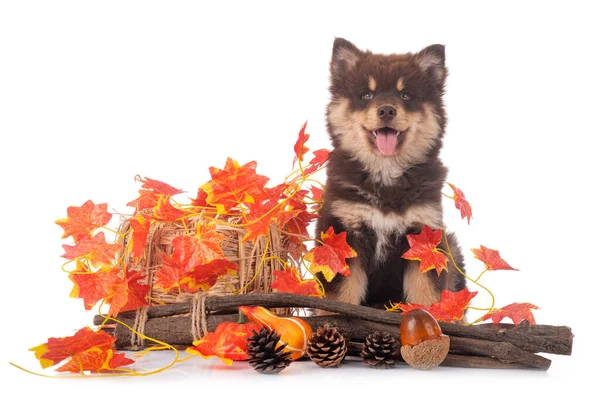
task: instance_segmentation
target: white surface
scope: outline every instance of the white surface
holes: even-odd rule
[[[598,196],[594,194],[598,181],[598,28],[591,2],[485,3],[374,2],[278,3],[139,2],[23,1],[0,4],[0,136],[2,276],[2,382],[54,394],[101,393],[125,391],[203,392],[221,387],[225,390],[299,393],[302,386],[326,386],[336,392],[377,389],[390,393],[452,389],[462,392],[558,391],[591,380],[598,350],[595,327],[598,267]],[[108,203],[113,210],[128,213],[125,204],[136,196],[135,174],[165,181],[194,195],[198,185],[207,180],[209,166],[222,167],[228,155],[242,162],[258,159],[260,172],[279,182],[288,171],[299,126],[308,119],[311,149],[329,147],[324,124],[331,45],[335,36],[345,37],[360,47],[383,52],[415,51],[434,42],[446,44],[449,75],[447,101],[449,121],[443,158],[450,170],[450,180],[463,190],[475,210],[471,226],[467,226],[449,200],[445,216],[449,228],[456,231],[465,249],[483,245],[500,250],[503,258],[521,271],[486,274],[482,281],[496,293],[498,306],[528,301],[543,308],[535,313],[539,323],[573,326],[576,337],[572,357],[552,356],[553,365],[549,372],[442,369],[424,373],[406,368],[378,372],[354,363],[338,370],[322,370],[308,362],[295,364],[278,377],[260,376],[241,363],[228,370],[221,363],[195,358],[159,375],[137,379],[49,380],[29,376],[5,364],[9,360],[40,372],[27,349],[53,336],[66,336],[92,321],[79,300],[68,299],[71,283],[61,271],[62,231],[53,221],[65,216],[67,205],[81,205],[86,199]],[[145,371],[169,359],[155,353],[135,365]],[[474,302],[483,307],[490,301],[482,291]],[[472,259],[467,268],[476,274],[482,266]]]

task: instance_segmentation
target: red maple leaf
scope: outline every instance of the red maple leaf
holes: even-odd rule
[[[466,199],[464,194],[461,190],[450,183],[447,183],[452,189],[454,193],[453,199],[454,199],[456,208],[459,209],[461,215],[461,219],[467,218],[468,224],[470,224],[470,220],[472,217],[472,209],[470,203]]]
[[[403,254],[402,257],[411,260],[420,260],[420,271],[423,273],[435,268],[438,274],[441,274],[442,270],[447,270],[447,264],[448,258],[436,248],[440,244],[442,237],[442,230],[436,230],[434,231],[426,224],[420,234],[416,235],[407,235],[407,239],[411,248]]]
[[[310,268],[313,273],[321,272],[328,282],[332,281],[336,274],[340,274],[346,276],[350,276],[350,269],[346,262],[346,259],[356,257],[357,253],[350,247],[346,241],[346,232],[335,234],[333,227],[329,227],[327,232],[321,234],[323,245],[315,247],[306,254],[305,258],[310,261]]]
[[[482,318],[483,321],[491,319],[495,325],[496,324],[500,323],[503,318],[510,318],[516,326],[522,321],[526,320],[533,325],[536,323],[531,309],[538,309],[538,307],[530,303],[512,303],[502,308],[493,310]]]
[[[241,324],[230,322],[221,322],[216,328],[214,332],[210,332],[206,334],[199,340],[193,342],[194,347],[188,347],[186,351],[191,354],[198,355],[206,359],[213,357],[219,357],[226,365],[231,365],[233,361],[248,360],[248,339],[255,333],[259,333],[263,325],[253,322],[248,322]]]
[[[433,304],[429,308],[430,313],[438,320],[441,321],[449,322],[461,320],[469,303],[478,293],[477,291],[471,293],[466,287],[464,289],[458,292],[453,292],[446,290],[442,290],[441,295],[441,301]]]
[[[184,235],[178,236],[173,239],[172,243],[174,250],[172,256],[183,264],[186,271],[191,269],[195,266],[207,263],[217,259],[221,259],[225,257],[221,247],[221,242],[225,239],[225,235],[217,230],[216,224],[205,224],[197,222],[194,235]]]
[[[471,292],[466,288],[456,293],[446,290],[442,290],[441,297],[441,301],[435,303],[428,307],[418,304],[409,303],[405,304],[395,304],[393,308],[399,308],[403,314],[407,313],[413,310],[420,309],[430,312],[436,320],[448,322],[452,322],[461,320],[470,301],[477,295],[478,291]]]
[[[191,293],[195,293],[201,289],[206,292],[214,285],[221,276],[230,275],[234,275],[239,269],[238,265],[226,259],[217,259],[205,264],[197,265],[186,273],[184,278],[180,282],[185,290]]]
[[[127,206],[136,208],[136,212],[156,206],[161,196],[168,196],[168,197],[182,193],[183,191],[160,181],[148,178],[140,177],[138,174],[135,178],[136,181],[142,182],[142,190],[139,190],[139,197],[131,202],[127,203]]]
[[[106,302],[110,304],[109,316],[116,317],[119,312],[134,310],[148,305],[146,297],[150,289],[150,285],[138,283],[142,277],[141,270],[127,275],[119,283],[113,286],[111,295],[106,298]]]
[[[91,237],[92,232],[98,228],[107,224],[113,216],[107,212],[107,204],[94,204],[91,200],[87,200],[81,207],[70,206],[67,210],[67,218],[60,219],[54,222],[64,229],[63,239],[72,236],[76,243],[85,237]]]
[[[114,268],[107,270],[103,270],[91,273],[73,273],[69,274],[69,278],[73,281],[74,285],[70,295],[73,298],[82,298],[86,310],[90,310],[97,302],[109,296],[113,288],[122,281],[121,277],[118,274],[120,269]]]
[[[169,291],[175,288],[180,289],[182,285],[181,283],[187,272],[183,263],[175,258],[169,256],[162,252],[162,265],[160,269],[154,273],[155,280],[154,285],[159,288],[165,291]]]
[[[310,189],[313,195],[313,200],[316,202],[318,202],[322,200],[322,198],[323,190],[320,188],[312,185]]]
[[[208,204],[206,200],[208,196],[208,195],[205,191],[200,188],[198,188],[197,194],[195,198],[191,200],[191,204],[192,206],[201,207],[206,207],[209,205]]]
[[[218,214],[224,214],[229,212],[233,208],[238,207],[244,204],[254,203],[268,198],[264,188],[269,179],[267,177],[256,174],[256,169],[257,163],[253,161],[241,166],[229,157],[223,170],[213,167],[209,168],[212,180],[202,186],[201,189],[207,192],[206,202],[210,205],[215,206]]]
[[[311,279],[307,280],[301,279],[299,272],[294,268],[289,268],[285,270],[274,271],[272,274],[275,280],[271,284],[271,288],[281,293],[290,293],[310,296],[321,297],[322,295],[319,285],[316,281]]]
[[[314,158],[308,163],[310,164],[304,171],[304,176],[312,175],[324,165],[329,159],[330,151],[326,149],[321,149],[313,152]]]
[[[146,243],[150,228],[151,223],[147,218],[140,214],[137,214],[134,218],[130,219],[130,226],[132,230],[132,245],[131,250],[133,258],[133,263],[136,263],[144,256]]]
[[[242,242],[250,241],[255,242],[258,237],[268,235],[270,226],[281,211],[281,206],[279,201],[276,197],[265,201],[251,204],[248,205],[249,211],[246,217],[247,217],[248,222],[245,228],[247,232],[242,239]]]
[[[305,145],[310,136],[309,134],[305,134],[307,123],[305,122],[302,127],[299,133],[298,139],[294,146],[294,150],[296,155],[294,162],[297,160],[301,162],[304,160],[304,156],[309,150]]]
[[[153,210],[153,218],[157,220],[166,221],[173,221],[178,220],[186,216],[186,212],[183,211],[175,207],[171,204],[169,196],[160,196],[158,202]]]
[[[480,244],[480,249],[475,248],[470,250],[475,254],[475,258],[481,260],[485,265],[487,269],[491,271],[496,270],[519,270],[514,268],[513,268],[504,260],[500,256],[499,252],[496,250],[488,248]]]
[[[62,245],[65,250],[65,254],[61,256],[69,260],[73,260],[79,258],[86,258],[90,264],[97,266],[105,264],[110,264],[114,260],[117,253],[121,248],[121,244],[111,244],[107,243],[103,232],[99,232],[91,238],[87,236],[82,237],[76,245],[72,246],[64,244]]]
[[[133,363],[133,360],[125,358],[123,354],[115,354],[112,346],[116,339],[104,331],[93,331],[88,326],[76,332],[73,336],[58,338],[50,337],[46,343],[28,349],[33,352],[43,368],[48,368],[68,359],[65,365],[61,366],[57,371],[69,371],[78,372],[86,370],[93,371],[111,370],[115,368]]]

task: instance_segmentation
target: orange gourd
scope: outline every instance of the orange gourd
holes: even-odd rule
[[[288,343],[285,350],[291,352],[291,356],[292,360],[296,360],[302,357],[306,352],[308,340],[312,332],[311,326],[303,320],[297,317],[280,317],[264,307],[258,306],[241,306],[238,311],[246,316],[249,321],[257,323],[281,335],[280,344]]]

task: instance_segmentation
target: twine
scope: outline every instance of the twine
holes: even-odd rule
[[[192,302],[192,308],[191,315],[192,327],[191,331],[194,340],[198,340],[208,333],[207,321],[206,300],[208,293],[203,292],[199,292],[194,295]]]
[[[148,306],[145,306],[137,309],[135,318],[133,326],[133,332],[131,332],[131,345],[133,350],[139,350],[144,348],[144,339],[140,336],[144,334],[145,329],[145,325],[148,319]]]

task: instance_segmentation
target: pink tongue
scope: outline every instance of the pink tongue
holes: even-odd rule
[[[395,153],[397,142],[397,137],[394,132],[390,133],[384,133],[386,132],[377,131],[376,143],[379,151],[383,154],[387,156],[392,155]]]

